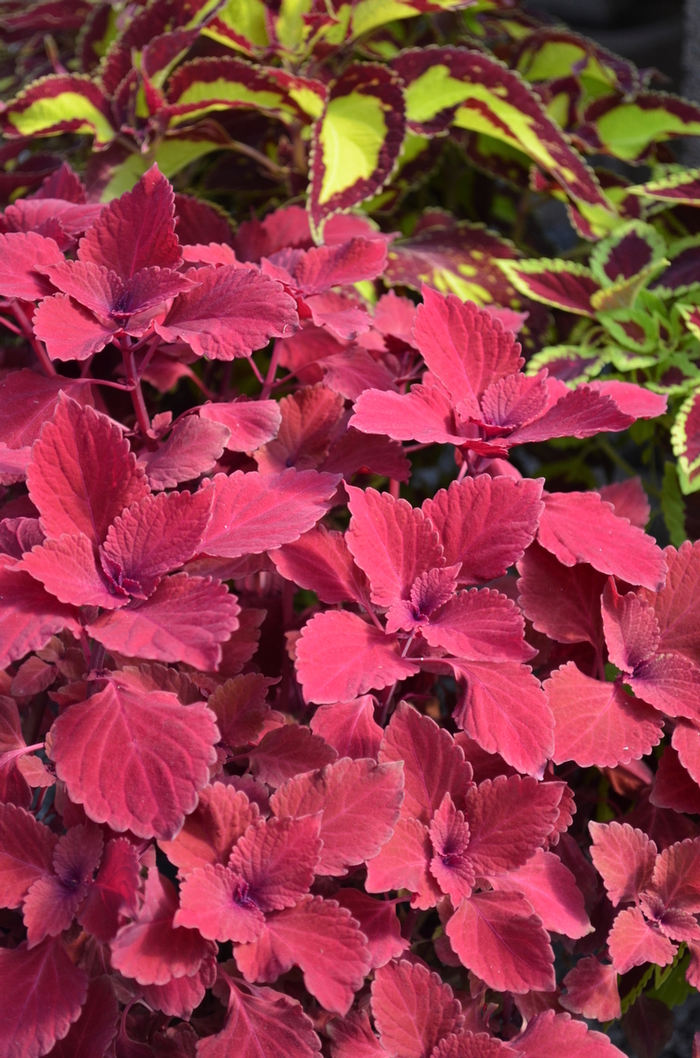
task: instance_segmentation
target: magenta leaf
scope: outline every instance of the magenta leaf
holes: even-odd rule
[[[620,596],[612,579],[604,589],[602,600],[602,618],[609,659],[616,667],[627,673],[633,673],[637,666],[649,659],[655,652],[658,646],[660,637],[659,627],[653,609],[648,602],[632,592]]]
[[[556,763],[574,759],[580,766],[612,767],[638,759],[648,753],[660,740],[662,732],[662,718],[655,710],[627,694],[617,683],[608,683],[595,680],[583,674],[573,662],[569,662],[554,672],[544,685],[555,720],[555,743],[553,759]]]
[[[84,901],[78,912],[78,920],[85,930],[104,943],[113,939],[120,924],[122,914],[134,917],[138,909],[137,895],[140,883],[140,867],[135,847],[125,838],[116,838],[106,844],[99,871],[89,888]]]
[[[365,695],[349,702],[322,705],[318,707],[310,722],[311,730],[322,738],[337,751],[339,757],[348,757],[353,759],[368,758],[377,759],[384,730],[375,722],[374,715],[375,699],[370,695]]]
[[[477,875],[488,877],[523,866],[544,843],[557,819],[564,786],[555,782],[539,783],[531,777],[500,776],[494,780],[486,780],[467,791],[465,799],[465,815],[469,825],[470,834],[468,856]]]
[[[97,564],[93,542],[83,533],[73,535],[63,534],[56,538],[50,538],[24,555],[18,568],[26,570],[34,579],[42,583],[46,589],[60,601],[77,606],[85,605],[113,609],[125,605],[128,601],[128,596],[118,583],[111,583]]]
[[[677,947],[657,929],[647,922],[639,908],[635,907],[619,912],[608,938],[608,949],[615,969],[620,974],[626,973],[634,967],[650,962],[663,967],[673,961]]]
[[[113,830],[122,831],[129,829],[141,837],[169,839],[180,829],[186,815],[196,807],[198,790],[208,783],[209,767],[217,757],[213,748],[218,736],[213,714],[202,705],[182,706],[174,694],[160,691],[145,693],[132,675],[122,672],[113,676],[101,690],[86,700],[71,706],[55,722],[52,729],[51,759],[55,762],[58,776],[65,782],[72,801],[84,805],[88,816],[98,822],[107,822]]]
[[[0,665],[6,667],[13,661],[18,661],[30,651],[43,649],[53,634],[68,629],[79,635],[78,611],[73,607],[61,603],[46,591],[43,586],[26,572],[13,570],[0,564]]]
[[[531,990],[552,991],[555,987],[553,963],[554,957],[548,934],[526,898],[517,892],[493,892],[476,893],[469,899],[463,900],[446,925],[446,933],[461,962],[493,989],[523,994]]]
[[[5,298],[17,298],[30,302],[54,293],[54,288],[43,273],[45,267],[53,265],[63,261],[63,255],[53,238],[47,238],[33,232],[12,232],[8,234],[0,234],[0,295]]]
[[[186,878],[181,889],[181,906],[177,914],[176,925],[181,926],[192,926],[190,932],[196,932],[207,939],[243,943],[254,941],[264,929],[264,916],[253,899],[249,896],[247,883],[241,876],[219,864],[206,864],[191,871]]]
[[[371,1008],[383,1048],[389,1055],[404,1058],[428,1058],[440,1039],[461,1028],[463,1021],[460,1005],[449,985],[443,983],[437,973],[431,972],[423,965],[401,960],[390,963],[376,972],[372,988]]]
[[[239,470],[229,476],[216,475],[211,486],[214,490],[211,519],[203,540],[202,549],[208,555],[230,558],[259,553],[293,541],[313,527],[317,520],[328,510],[339,479],[336,475],[320,474],[313,470],[299,472],[291,468],[278,475],[261,475],[255,472],[244,473]]]
[[[593,928],[585,911],[583,895],[576,885],[575,877],[555,854],[539,849],[524,865],[511,872],[501,875],[488,877],[494,890],[517,892],[525,896],[548,931],[561,934],[576,940],[592,932]]]
[[[583,1021],[573,1019],[567,1014],[556,1014],[551,1009],[538,1014],[530,1021],[526,1030],[513,1041],[518,1053],[525,1058],[559,1058],[563,1053],[575,1058],[620,1058],[622,1052],[615,1047],[606,1035],[589,1030]]]
[[[222,659],[222,645],[239,626],[238,617],[240,610],[235,596],[229,593],[227,587],[210,578],[194,577],[181,573],[163,579],[151,596],[143,601],[134,601],[124,609],[103,614],[88,626],[88,632],[108,649],[128,656],[145,658],[166,662],[181,661],[203,670],[215,670]]]
[[[617,972],[611,964],[604,964],[594,957],[590,956],[580,960],[563,980],[567,990],[566,994],[560,998],[560,1004],[568,1010],[605,1023],[621,1016],[621,1003],[617,980]]]
[[[356,615],[348,612],[327,612],[316,616],[306,624],[296,647],[297,672],[306,700],[322,704],[351,700],[373,689],[381,689],[416,673],[419,667],[409,659],[400,655],[400,643],[396,636],[387,635],[380,629],[366,622]]]
[[[484,474],[474,478],[467,478],[461,483],[453,482],[447,490],[441,490],[423,504],[423,511],[438,531],[448,566],[461,561],[460,583],[477,584],[499,577],[521,557],[534,538],[543,508],[541,500],[541,483],[537,480],[516,480],[506,477],[493,478]]]
[[[348,867],[357,865],[377,855],[381,847],[391,837],[403,796],[403,770],[400,763],[377,764],[370,760],[350,760],[346,758],[315,772],[307,773],[289,780],[275,791],[270,802],[271,809],[278,818],[292,817],[297,818],[322,812],[320,834],[323,845],[316,873],[337,876],[346,875]]]
[[[264,912],[293,907],[310,888],[320,859],[321,847],[320,835],[321,817],[316,813],[296,819],[291,818],[262,820],[252,825],[233,849],[229,862],[229,869],[243,878],[248,888],[249,899]]]
[[[587,642],[602,652],[604,640],[601,607],[601,597],[607,578],[587,563],[578,563],[570,567],[562,564],[556,557],[537,543],[533,543],[518,562],[519,580],[519,603],[526,617],[532,622],[535,629],[558,642],[569,643]]]
[[[230,990],[225,1026],[217,1035],[205,1037],[197,1045],[198,1058],[228,1058],[233,1047],[239,1058],[259,1058],[263,1055],[283,1054],[289,1058],[315,1058],[321,1047],[321,1042],[313,1029],[313,1022],[303,1011],[299,1002],[271,989],[257,989],[250,995],[239,989],[233,981],[226,977]]]
[[[430,869],[433,851],[428,828],[413,817],[399,819],[392,836],[376,857],[368,861],[365,888],[369,893],[383,893],[390,890],[407,889],[412,893],[412,906],[425,910],[435,906],[443,894]]]
[[[497,591],[485,589],[462,591],[450,600],[437,612],[431,615],[428,623],[422,626],[422,633],[431,646],[442,647],[457,657],[470,661],[525,661],[533,658],[534,650],[524,640],[524,622],[519,609],[512,601]]]
[[[164,985],[151,985],[143,986],[143,997],[149,1005],[167,1015],[189,1020],[193,1012],[202,1002],[208,989],[215,984],[217,977],[217,964],[214,958],[205,959],[194,974],[172,979]]]
[[[332,604],[343,601],[362,601],[368,598],[369,588],[365,574],[356,564],[347,544],[345,535],[336,531],[328,531],[322,524],[301,536],[296,542],[286,544],[272,552],[271,557],[279,572],[287,579],[306,589],[314,591],[322,601]]]
[[[371,970],[385,965],[392,959],[400,957],[409,946],[409,942],[401,935],[401,924],[397,916],[394,904],[390,901],[374,899],[360,890],[352,888],[341,888],[335,896],[335,900],[353,916],[367,940],[371,958]]]
[[[297,724],[287,724],[268,731],[257,745],[248,751],[251,770],[255,778],[275,788],[300,773],[321,768],[337,759],[337,752],[320,737],[311,733],[308,729]]]
[[[32,884],[23,902],[23,914],[27,932],[28,947],[33,947],[48,935],[55,936],[70,926],[78,908],[87,894],[88,887],[101,858],[103,846],[102,835],[98,827],[81,825],[70,829],[59,841],[55,850],[53,861],[54,873],[41,878]]]
[[[419,713],[405,702],[400,702],[385,732],[379,753],[379,760],[383,762],[403,761],[405,794],[401,810],[402,817],[419,820],[427,824],[441,804],[447,792],[456,804],[461,804],[471,784],[472,768],[464,759],[464,754],[447,731],[441,728],[430,718]]]
[[[181,874],[186,875],[196,868],[214,864],[226,865],[234,846],[251,824],[256,822],[259,816],[258,806],[251,803],[243,792],[219,782],[200,790],[197,807],[185,820],[183,827],[172,841],[159,841],[160,847],[172,863],[179,868]]]
[[[229,430],[230,435],[225,446],[232,451],[247,452],[252,451],[274,438],[280,426],[281,418],[279,403],[273,400],[239,401],[203,404],[199,410],[200,418],[219,423]]]
[[[266,345],[271,337],[284,337],[292,334],[299,324],[294,301],[278,283],[266,276],[253,273],[236,265],[224,265],[218,268],[212,267],[191,270],[185,275],[199,284],[194,289],[179,296],[162,322],[155,322],[155,330],[165,342],[185,341],[198,356],[227,361],[247,356]]]
[[[52,872],[53,855],[58,839],[47,826],[38,822],[25,810],[10,804],[1,804],[0,809],[0,906],[8,908],[19,907],[30,886],[39,879],[49,876]]]
[[[77,1021],[72,1024],[67,1035],[57,1042],[49,1053],[50,1058],[103,1058],[117,1031],[118,1003],[112,982],[107,975],[92,978],[88,984],[87,997]]]
[[[144,465],[150,486],[156,490],[174,487],[181,482],[196,479],[213,468],[222,455],[230,436],[228,428],[221,423],[194,416],[188,416],[176,424],[166,441],[154,452],[141,452],[141,460]]]
[[[700,664],[700,650],[698,646],[698,629],[700,621],[700,543],[685,542],[677,552],[673,547],[666,548],[664,553],[668,566],[666,583],[655,597],[649,594],[659,625],[661,636],[659,647],[660,652],[674,651],[684,655],[696,664]]]
[[[663,585],[667,568],[663,554],[651,538],[641,530],[615,515],[596,493],[578,493],[553,494],[545,496],[545,509],[541,517],[537,538],[540,545],[555,555],[563,565],[572,566],[579,562],[587,562],[601,572],[617,576],[631,584],[639,584],[657,592]]]
[[[447,894],[456,906],[464,898],[470,896],[475,882],[475,870],[468,856],[469,834],[469,827],[465,820],[464,813],[456,809],[448,792],[432,819],[429,830],[431,842],[435,853],[430,862],[430,871],[443,893]]]
[[[39,510],[43,527],[48,536],[56,537],[64,533],[83,533],[96,545],[103,543],[110,525],[125,507],[143,498],[149,491],[144,476],[120,431],[107,417],[95,412],[91,407],[82,407],[70,398],[60,395],[53,420],[44,425],[38,442],[34,445],[27,475],[30,497]]]
[[[164,985],[172,979],[192,975],[198,970],[203,960],[216,953],[214,947],[195,930],[174,927],[174,917],[178,908],[177,892],[171,882],[152,867],[146,880],[144,902],[133,921],[120,929],[110,947],[112,965],[125,976],[133,978],[141,985]]]
[[[59,377],[47,378],[25,368],[19,371],[12,371],[0,381],[0,440],[13,449],[29,446],[39,436],[43,423],[53,417],[61,390],[82,405],[91,403],[90,387],[78,384],[75,380]]]
[[[60,939],[51,938],[29,951],[22,946],[14,949],[0,948],[0,987],[4,998],[0,1017],[0,1045],[5,1053],[20,1058],[36,1058],[50,1051],[54,1044],[67,1036],[72,1024],[78,1020],[87,995],[88,981],[86,971],[74,965]]]
[[[372,963],[366,939],[349,912],[334,901],[307,895],[294,906],[268,917],[264,933],[254,942],[236,947],[234,953],[237,964],[247,980],[274,981],[294,965],[298,965],[303,972],[305,986],[326,1010],[344,1015],[350,1008],[356,992],[362,985]]]

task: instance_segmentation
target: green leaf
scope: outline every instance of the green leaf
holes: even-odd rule
[[[664,968],[656,967],[654,987],[647,990],[645,994],[652,998],[659,1000],[671,1009],[683,1004],[691,993],[697,991],[686,981],[686,975],[690,962],[691,956],[685,943],[682,943],[671,965]]]
[[[2,128],[7,136],[49,136],[64,132],[85,133],[93,136],[95,149],[105,148],[118,134],[112,123],[109,102],[99,86],[86,77],[65,75],[52,75],[36,81],[9,103],[2,116]]]
[[[618,96],[609,96],[592,103],[586,111],[583,125],[578,134],[592,151],[600,150],[626,161],[641,161],[651,154],[655,145],[675,137],[700,134],[700,107],[696,104],[667,93],[647,92],[637,93],[633,101],[620,101]]]
[[[262,0],[229,0],[217,14],[202,30],[202,35],[208,37],[232,48],[250,54],[266,48],[269,43],[266,24],[266,6]]]
[[[660,501],[663,518],[672,544],[677,548],[688,538],[685,529],[685,508],[675,465],[668,460],[664,466],[664,473]]]
[[[678,461],[679,480],[682,492],[686,494],[700,490],[700,386],[691,391],[678,411],[671,432],[671,444]]]

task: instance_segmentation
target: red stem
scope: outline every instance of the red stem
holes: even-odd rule
[[[57,375],[57,371],[50,359],[43,343],[36,338],[31,325],[24,312],[15,300],[11,306],[11,310],[20,326],[23,335],[27,339],[34,350],[45,374],[49,377],[53,377]]]
[[[134,354],[133,350],[128,344],[128,338],[124,338],[120,344],[127,381],[131,391],[132,401],[140,431],[145,441],[148,440],[151,425],[140,384],[136,371]]]

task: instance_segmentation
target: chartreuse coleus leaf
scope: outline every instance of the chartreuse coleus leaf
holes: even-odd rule
[[[630,193],[643,197],[669,203],[669,205],[688,205],[695,206],[700,205],[700,169],[683,169],[679,171],[670,173],[666,176],[628,189]]]
[[[129,154],[124,161],[115,166],[101,193],[100,201],[107,202],[120,196],[131,189],[151,166],[155,162],[163,175],[170,178],[192,162],[209,153],[226,147],[226,143],[211,138],[195,129],[190,129],[167,134],[152,152],[147,155],[136,153]],[[206,130],[213,134],[215,130]]]
[[[326,105],[313,130],[308,205],[312,227],[318,231],[328,216],[334,212],[348,209],[376,193],[389,180],[399,156],[405,131],[403,94],[398,77],[390,70],[377,64],[352,64],[332,85]]]
[[[678,461],[678,472],[681,489],[685,495],[700,490],[700,388],[695,388],[687,397],[679,409],[671,431],[671,440],[673,451]]]
[[[622,100],[615,94],[594,101],[586,110],[583,123],[577,131],[577,139],[591,151],[601,151],[626,161],[640,161],[653,153],[657,144],[676,137],[700,134],[700,105],[666,93],[649,91],[636,94],[634,99],[629,101]]]
[[[540,302],[584,316],[595,316],[595,311],[591,301],[593,295],[600,291],[601,287],[590,269],[580,264],[559,259],[520,260],[519,261],[499,260],[498,264],[516,289],[526,296]]]
[[[36,81],[9,103],[2,116],[2,129],[7,136],[47,136],[65,132],[85,133],[93,136],[95,149],[105,148],[116,136],[117,130],[113,125],[108,101],[100,87],[88,78],[76,75],[51,75]]]
[[[252,54],[267,47],[269,43],[266,21],[266,6],[262,0],[229,0],[202,29],[202,35],[217,41],[233,49]],[[282,11],[289,6],[288,0],[283,0]],[[303,3],[304,7],[309,8],[311,3]]]
[[[260,110],[288,123],[297,122],[307,124],[321,115],[326,97],[326,88],[321,82],[295,76],[277,68],[256,66],[236,57],[196,59],[181,66],[171,80],[168,91],[165,115],[173,126],[213,112],[242,108]]]
[[[572,198],[614,213],[595,176],[580,156],[572,149],[560,129],[547,115],[537,97],[522,78],[495,59],[475,51],[450,47],[417,49],[404,52],[391,63],[405,84],[407,120],[411,129],[419,134],[438,134],[452,125],[491,136],[526,154],[551,174]]]
[[[573,76],[584,88],[588,96],[594,98],[615,90],[630,93],[639,88],[640,81],[639,74],[633,64],[608,51],[592,40],[580,36],[565,28],[543,27],[525,39],[517,56],[515,67],[529,82],[547,82]]]

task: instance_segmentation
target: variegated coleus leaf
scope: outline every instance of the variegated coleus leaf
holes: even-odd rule
[[[550,82],[571,76],[580,84],[591,98],[613,91],[631,94],[639,90],[642,82],[642,76],[633,63],[609,51],[598,43],[563,27],[543,26],[533,33],[526,36],[516,48],[512,61],[513,66],[528,82],[535,83]]]
[[[451,125],[488,134],[527,155],[546,171],[575,199],[614,214],[593,172],[571,147],[559,128],[545,113],[539,99],[519,75],[484,53],[458,48],[424,48],[403,52],[391,63],[405,84],[406,111],[409,128],[418,133],[432,135],[445,131]]]
[[[235,57],[197,59],[180,66],[170,81],[167,92],[167,102],[161,117],[174,126],[200,118],[207,114],[239,108],[259,110],[290,124],[296,122],[307,124],[319,117],[323,109],[327,93],[325,85],[319,81],[297,76],[278,68],[257,66]]]
[[[398,77],[387,68],[374,64],[355,64],[350,66],[331,86],[327,103],[313,130],[308,205],[312,227],[320,231],[326,218],[335,212],[347,210],[380,190],[391,176],[399,156],[405,132],[404,97]]]
[[[682,491],[687,494],[697,491],[700,487],[700,389],[694,388],[678,410],[671,432],[671,443],[678,462],[679,480]]]
[[[700,205],[700,169],[687,169],[671,174],[660,179],[629,188],[630,192],[640,197],[668,203],[669,206],[678,205],[686,205],[695,206]]]
[[[644,91],[627,100],[618,94],[606,96],[591,103],[584,114],[584,122],[576,129],[575,140],[587,152],[605,153],[629,162],[639,162],[655,156],[656,147],[659,143],[681,136],[698,135],[700,131],[700,105],[664,92]]]
[[[2,130],[7,137],[25,136],[36,137],[50,136],[66,132],[92,135],[95,148],[99,150],[109,145],[117,134],[109,102],[102,88],[90,79],[77,75],[59,74],[42,78],[17,95],[7,106],[2,115]]]

